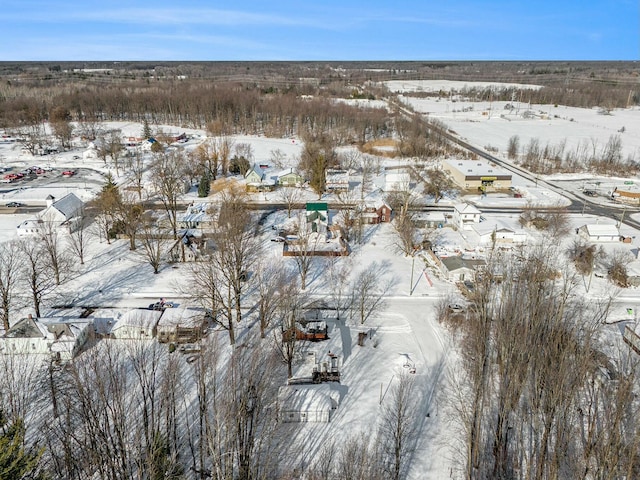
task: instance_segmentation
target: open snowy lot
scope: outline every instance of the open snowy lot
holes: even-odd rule
[[[405,92],[419,91],[436,92],[443,91],[446,96],[421,98],[406,96],[400,98],[418,112],[440,120],[464,139],[480,147],[495,147],[504,155],[510,137],[517,135],[520,139],[520,144],[524,146],[533,138],[539,139],[541,145],[555,146],[565,141],[567,150],[574,150],[582,145],[589,149],[596,148],[599,152],[612,135],[620,135],[625,156],[640,160],[640,108],[616,109],[604,114],[600,105],[589,109],[563,106],[529,104],[525,93],[511,101],[478,102],[460,93],[466,87],[499,89],[513,85],[494,83],[466,82],[417,81],[413,82],[389,82],[388,86],[392,91]],[[536,88],[531,84],[524,88]]]

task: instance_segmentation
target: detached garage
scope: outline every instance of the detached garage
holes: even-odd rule
[[[620,242],[620,234],[617,225],[593,224],[588,224],[578,228],[578,233],[586,240],[592,242]]]
[[[278,400],[279,420],[284,423],[301,423],[306,422],[325,423],[329,422],[333,411],[339,406],[340,396],[339,391],[331,389],[330,384],[322,384],[320,385],[292,385],[280,387],[279,391]]]

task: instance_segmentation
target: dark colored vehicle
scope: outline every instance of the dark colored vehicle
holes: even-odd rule
[[[593,190],[586,190],[583,192],[586,196],[595,197],[597,196],[597,192]]]
[[[169,308],[173,308],[175,306],[172,302],[160,301],[149,305],[148,308],[149,310],[162,311],[165,309]]]
[[[24,205],[24,204],[17,202],[10,202],[6,204],[7,209],[8,208],[16,208],[23,207]]]

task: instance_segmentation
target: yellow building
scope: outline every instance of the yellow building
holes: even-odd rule
[[[482,191],[490,191],[505,190],[512,186],[512,175],[499,167],[484,160],[467,160],[449,159],[444,161],[442,165],[444,170],[450,174],[457,185],[463,189],[467,190]]]

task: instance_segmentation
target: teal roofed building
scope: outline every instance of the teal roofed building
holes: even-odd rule
[[[329,221],[329,213],[328,204],[325,202],[308,202],[306,205],[306,216],[307,224],[313,232],[326,234],[328,229]]]

